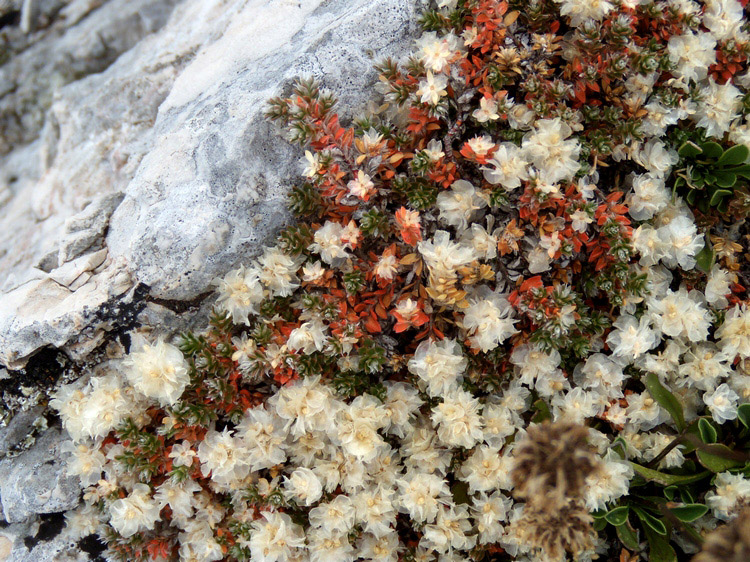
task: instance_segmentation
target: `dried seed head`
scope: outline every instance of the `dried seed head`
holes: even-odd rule
[[[745,508],[733,521],[716,529],[707,536],[701,552],[694,557],[692,562],[745,562],[750,560],[750,508]]]
[[[601,462],[594,449],[587,441],[588,431],[585,426],[567,423],[546,423],[529,426],[526,438],[520,444],[514,455],[516,461],[511,475],[515,488],[515,496],[530,502],[545,505],[552,509],[565,504],[570,500],[582,497],[586,478],[601,466]]]
[[[560,508],[552,510],[545,506],[539,506],[527,503],[522,516],[514,525],[520,540],[535,549],[541,550],[539,559],[546,560],[557,560],[564,559],[566,553],[570,553],[575,561],[583,551],[593,549],[596,533],[592,527],[593,519],[582,501],[577,500],[569,502]]]

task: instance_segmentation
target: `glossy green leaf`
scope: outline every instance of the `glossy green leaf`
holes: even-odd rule
[[[691,504],[695,503],[695,499],[693,495],[690,491],[688,487],[684,487],[679,488],[679,493],[682,503],[687,504]]]
[[[674,475],[658,471],[644,467],[632,462],[630,464],[637,473],[647,480],[656,482],[665,486],[675,485],[678,486],[698,481],[706,477],[711,475],[711,472],[705,471],[695,474],[683,475]]]
[[[712,423],[708,419],[704,418],[700,418],[698,424],[699,431],[702,442],[709,444],[716,443],[718,437],[718,433],[716,429]]]
[[[745,427],[750,429],[750,403],[739,405],[738,410],[738,419]]]
[[[670,414],[678,429],[682,431],[685,427],[684,415],[682,406],[675,396],[666,388],[660,382],[657,375],[653,373],[649,373],[645,378],[644,383],[651,396]]]
[[[606,521],[615,526],[619,526],[624,524],[627,522],[629,513],[629,506],[621,506],[614,508],[605,514]]]
[[[720,187],[725,188],[730,188],[734,186],[737,181],[737,175],[731,172],[716,172],[713,179],[710,183],[714,183]]]
[[[603,519],[594,520],[593,525],[594,530],[598,532],[603,530],[607,525],[607,521],[606,520],[602,518]]]
[[[712,444],[698,449],[697,456],[700,463],[706,468],[713,472],[718,473],[740,466],[744,466],[745,461],[739,459],[737,454],[728,447],[722,444]]]
[[[698,268],[705,272],[709,272],[713,266],[715,258],[715,254],[709,242],[705,241],[703,249],[698,253],[695,258]]]
[[[696,144],[691,141],[687,141],[682,144],[678,151],[679,156],[686,158],[694,158],[702,153],[702,149]]]
[[[722,147],[718,143],[711,141],[700,144],[703,152],[701,156],[705,158],[714,160],[720,158],[724,152]]]
[[[634,512],[644,525],[644,529],[650,528],[651,529],[660,535],[667,536],[667,528],[663,521],[642,509],[633,507]]]
[[[709,203],[712,206],[718,206],[721,201],[727,196],[731,195],[733,192],[725,189],[716,189],[712,194]]]
[[[616,527],[617,535],[622,544],[627,548],[634,551],[639,549],[639,543],[637,531],[633,530],[628,523]]]
[[[678,507],[671,508],[670,512],[682,522],[691,522],[696,520],[708,512],[708,508],[706,505],[694,503]]]
[[[644,529],[649,546],[649,562],[677,562],[677,557],[676,553],[665,537],[658,534],[648,526],[644,525]]]
[[[750,150],[743,144],[738,144],[726,150],[719,158],[717,164],[724,166],[733,166],[743,164],[747,159],[750,154]]]
[[[673,501],[676,494],[678,490],[677,486],[671,485],[673,486],[666,486],[663,490],[664,495],[668,500]]]

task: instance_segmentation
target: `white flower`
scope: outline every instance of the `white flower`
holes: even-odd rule
[[[366,174],[360,169],[357,173],[356,178],[348,182],[347,186],[349,190],[349,193],[365,201],[369,199],[370,195],[374,192],[375,187],[370,176]]]
[[[312,178],[316,176],[319,172],[321,168],[319,158],[319,154],[313,155],[310,151],[306,150],[305,152],[304,159],[301,161],[303,165],[303,174],[305,177]]]
[[[529,163],[525,160],[523,151],[515,144],[508,142],[503,142],[498,147],[491,159],[488,160],[489,166],[481,168],[487,181],[492,184],[500,184],[505,188],[511,190],[518,188],[521,184],[521,182],[529,179],[528,170]]]
[[[714,344],[709,342],[700,342],[685,354],[678,369],[679,375],[686,378],[677,382],[683,386],[689,384],[703,390],[713,390],[721,378],[728,377],[732,374],[732,370],[725,354],[719,352]]]
[[[558,351],[553,349],[548,353],[542,350],[535,344],[523,344],[516,347],[511,354],[510,361],[515,366],[518,373],[520,382],[529,386],[533,386],[534,382],[538,377],[556,370],[561,361],[561,357]]]
[[[338,263],[348,256],[347,250],[352,249],[353,243],[356,244],[356,233],[354,238],[349,238],[350,232],[342,224],[330,221],[326,221],[324,225],[316,231],[313,238],[314,242],[308,246],[309,250],[320,254],[322,260],[330,265]]]
[[[438,552],[445,553],[453,549],[466,550],[474,546],[477,537],[466,535],[472,530],[472,524],[466,506],[442,505],[438,509],[437,519],[434,524],[429,524],[424,527],[423,535],[420,541],[420,546],[432,549]]]
[[[286,425],[293,436],[298,437],[311,430],[319,430],[326,431],[334,427],[332,416],[335,412],[335,406],[331,389],[324,385],[320,384],[320,376],[311,376],[280,388],[278,392],[268,400],[268,404],[275,409],[277,414],[286,421]]]
[[[639,263],[642,266],[653,266],[666,256],[670,244],[661,237],[659,231],[649,224],[643,224],[634,230],[633,235],[633,246],[640,256]]]
[[[252,268],[246,268],[242,265],[239,269],[228,272],[223,279],[218,279],[215,283],[218,287],[218,294],[217,305],[230,314],[235,323],[249,324],[249,315],[258,313],[257,305],[264,299],[264,291],[260,282],[258,269]]]
[[[428,70],[425,78],[420,80],[418,89],[416,93],[420,98],[421,103],[430,104],[434,106],[438,104],[441,98],[447,95],[448,78],[442,75],[434,76],[432,72]]]
[[[484,493],[478,494],[473,500],[473,504],[471,508],[477,527],[479,534],[478,539],[480,544],[491,544],[499,541],[502,536],[504,528],[501,522],[508,521],[508,514],[512,505],[512,501],[499,492],[495,492],[488,496]]]
[[[461,240],[462,244],[469,246],[473,249],[475,254],[481,259],[489,260],[493,259],[497,256],[498,230],[493,233],[488,232],[482,225],[474,223],[469,226],[471,227],[462,233]]]
[[[716,337],[720,342],[720,348],[732,361],[737,354],[743,359],[750,357],[750,313],[748,313],[747,306],[738,304],[727,313],[723,323],[716,332]]]
[[[172,446],[169,454],[169,458],[173,459],[173,467],[183,466],[189,467],[193,465],[194,458],[197,454],[191,447],[191,443],[187,440],[183,440],[182,443],[176,443]]]
[[[709,409],[713,418],[717,423],[722,424],[728,421],[736,419],[738,414],[737,409],[739,400],[739,396],[731,388],[728,384],[724,383],[717,387],[715,391],[711,392],[706,392],[703,396],[704,402]]]
[[[89,446],[83,443],[75,443],[72,441],[65,441],[61,448],[61,452],[72,453],[68,459],[66,469],[67,474],[71,476],[78,476],[82,486],[90,486],[95,484],[100,480],[102,471],[106,462],[106,458],[102,453],[98,445]]]
[[[606,399],[602,401],[601,396],[592,392],[586,392],[581,388],[578,387],[568,391],[566,395],[558,394],[552,399],[553,412],[553,416],[556,421],[565,420],[569,422],[582,424],[586,419],[600,414],[603,412]]]
[[[478,491],[486,492],[496,489],[499,481],[501,480],[503,467],[500,454],[498,448],[481,445],[475,448],[473,453],[461,466],[456,474],[462,480],[469,484],[469,489],[471,493]]]
[[[645,391],[640,394],[634,393],[627,395],[628,406],[627,411],[628,421],[635,426],[642,430],[648,430],[653,428],[669,419],[668,413],[652,398],[648,391]]]
[[[471,394],[462,390],[457,390],[444,394],[444,401],[433,409],[432,416],[432,422],[437,428],[438,437],[442,443],[450,447],[459,447],[470,448],[483,438],[482,421],[479,411],[481,407],[478,400]]]
[[[340,494],[328,502],[322,503],[309,511],[308,515],[311,526],[322,528],[325,532],[332,533],[348,533],[353,528],[355,520],[355,508],[349,496],[344,494]]]
[[[501,405],[491,404],[484,405],[482,418],[484,427],[484,441],[489,445],[493,447],[500,448],[505,444],[505,439],[515,433],[517,428],[513,413],[509,408]]]
[[[495,145],[490,136],[486,135],[479,136],[473,137],[467,141],[469,148],[477,155],[481,157],[486,155]]]
[[[327,340],[326,331],[326,326],[320,319],[315,319],[304,323],[299,327],[292,330],[289,335],[287,341],[287,346],[290,351],[301,351],[305,354],[310,354],[316,351],[323,351]]]
[[[607,356],[601,353],[594,353],[587,358],[584,364],[579,364],[575,367],[574,374],[575,381],[584,388],[597,390],[612,398],[618,398],[622,396],[622,392],[621,388],[625,376],[621,365],[612,360]]]
[[[466,369],[468,362],[462,353],[460,345],[453,339],[446,339],[439,341],[423,341],[417,348],[413,356],[408,362],[408,368],[411,373],[416,375],[427,384],[427,393],[433,397],[439,397],[450,391],[458,388],[458,384],[464,380],[462,376]]]
[[[697,82],[706,78],[709,67],[716,62],[716,40],[710,33],[696,33],[689,32],[683,35],[672,35],[668,43],[668,54],[671,62],[676,65],[672,72],[677,78],[683,78],[686,83],[690,80]]]
[[[677,292],[668,290],[666,295],[660,298],[654,298],[648,299],[648,309],[653,319],[654,324],[665,334],[674,338],[684,338],[692,342],[702,341],[706,339],[711,322],[708,311],[703,304],[703,297],[700,292],[694,289],[689,292],[682,285]]]
[[[366,533],[362,534],[357,544],[357,550],[358,560],[377,562],[398,562],[398,555],[402,548],[399,541],[399,536],[397,532],[393,531],[379,537]]]
[[[171,479],[166,480],[156,488],[154,499],[162,507],[169,505],[173,517],[184,519],[192,517],[194,512],[193,499],[195,493],[201,491],[202,487],[194,481],[189,478],[178,484],[173,483]]]
[[[305,537],[302,527],[292,522],[291,517],[285,513],[266,511],[261,511],[263,519],[254,520],[251,524],[252,532],[249,545],[253,561],[264,562],[286,562],[292,560],[299,550],[305,548]]]
[[[742,5],[738,0],[707,0],[706,7],[703,17],[703,23],[709,30],[714,37],[719,41],[734,40],[741,43],[747,40],[747,35],[741,31],[741,27],[745,20]]]
[[[513,309],[505,296],[488,290],[479,291],[469,299],[469,306],[464,310],[463,327],[470,335],[469,340],[473,348],[486,352],[495,348],[514,334],[519,331],[513,326],[517,320],[512,317]]]
[[[742,92],[737,88],[730,81],[722,85],[716,84],[712,77],[709,77],[708,85],[703,87],[701,91],[703,98],[693,118],[698,126],[706,129],[706,134],[710,137],[721,138],[730,129],[730,124],[737,115],[741,104]]]
[[[420,59],[429,71],[439,72],[448,67],[451,61],[457,54],[461,48],[461,44],[458,39],[452,32],[440,37],[437,36],[436,32],[425,32],[416,42],[420,52]]]
[[[450,239],[450,235],[447,231],[437,230],[432,239],[419,242],[418,249],[425,261],[431,273],[438,277],[443,276],[453,276],[456,269],[461,266],[471,263],[476,258],[472,249],[455,242]]]
[[[646,220],[651,218],[656,213],[665,208],[671,196],[665,185],[663,177],[655,176],[651,173],[638,175],[633,178],[633,192],[628,201],[628,212],[635,220]]]
[[[652,139],[646,143],[641,152],[634,155],[634,160],[648,170],[654,177],[665,177],[674,165],[679,161],[679,157],[676,151],[667,148],[665,144],[658,140]]]
[[[498,109],[498,105],[496,100],[490,97],[482,97],[480,101],[480,108],[475,110],[472,115],[479,123],[483,123],[499,119]]]
[[[318,280],[324,276],[326,270],[322,266],[321,262],[316,261],[314,262],[309,262],[304,265],[302,269],[303,275],[303,281],[308,282],[313,282]]]
[[[522,146],[525,155],[538,170],[543,183],[553,184],[560,181],[572,179],[580,167],[578,160],[580,149],[580,143],[575,139],[566,140],[572,133],[572,129],[558,117],[554,119],[538,119],[534,125],[534,129],[523,137]]]
[[[375,487],[369,488],[352,496],[352,501],[356,515],[356,521],[362,524],[365,531],[377,537],[381,537],[389,535],[396,523],[395,492],[392,488],[379,484]]]
[[[306,535],[308,544],[309,562],[329,562],[333,561],[342,562],[351,562],[355,561],[354,548],[350,542],[347,534],[332,532],[324,528],[312,528],[307,531]]]
[[[297,467],[285,480],[285,489],[284,494],[287,499],[293,499],[299,505],[310,506],[317,502],[322,496],[323,489],[320,481],[313,471],[308,468],[302,467]]]
[[[716,263],[709,273],[705,290],[705,296],[706,300],[709,304],[719,308],[724,307],[729,303],[726,297],[731,293],[731,285],[736,282],[737,278],[736,274],[723,269]]]
[[[745,479],[742,474],[732,474],[728,471],[717,474],[714,483],[716,487],[716,491],[709,491],[706,495],[705,501],[709,508],[711,508],[715,516],[720,519],[726,521],[731,519],[739,500],[747,500],[750,496],[750,480]]]
[[[613,324],[613,329],[608,336],[606,341],[615,356],[631,361],[636,359],[659,344],[660,339],[657,333],[651,328],[649,319],[644,315],[639,319],[627,314],[623,314]]]
[[[119,534],[126,538],[133,536],[137,532],[148,529],[153,529],[159,519],[160,507],[151,497],[150,487],[146,484],[139,483],[134,485],[132,492],[127,497],[116,500],[108,507],[111,515],[110,524]]]
[[[437,198],[437,204],[440,214],[440,219],[444,221],[448,224],[456,227],[462,230],[467,228],[467,224],[474,211],[478,210],[486,206],[487,202],[481,197],[481,193],[469,182],[464,180],[457,180],[452,185],[450,190],[441,191]]]
[[[570,25],[574,27],[579,26],[588,20],[601,21],[614,8],[613,4],[606,0],[555,0],[555,2],[562,5],[560,11],[561,15],[570,17]]]
[[[445,480],[435,475],[408,469],[404,477],[396,481],[399,491],[397,497],[399,512],[408,514],[410,518],[417,522],[433,522],[437,516],[439,496],[450,496],[450,491]]]
[[[248,471],[246,450],[238,439],[233,436],[227,428],[221,433],[214,430],[209,430],[197,449],[198,457],[202,463],[201,467],[202,473],[206,476],[210,473],[212,480],[224,484],[242,478]]]
[[[190,381],[188,365],[180,349],[160,339],[151,346],[142,339],[136,343],[141,348],[137,351],[132,351],[124,361],[126,375],[131,384],[140,392],[147,397],[157,400],[162,406],[172,405],[177,402]]]
[[[272,296],[290,296],[295,289],[299,287],[299,281],[296,274],[304,258],[300,257],[292,257],[285,253],[277,247],[270,247],[264,251],[263,255],[258,259],[259,271],[258,275],[260,280],[267,288]]]
[[[395,255],[388,253],[381,256],[375,266],[374,272],[378,278],[385,280],[393,280],[398,270],[399,262]]]
[[[617,459],[605,458],[602,467],[586,478],[586,506],[590,511],[594,511],[606,508],[608,503],[629,493],[629,480],[634,476],[634,471],[627,463]]]

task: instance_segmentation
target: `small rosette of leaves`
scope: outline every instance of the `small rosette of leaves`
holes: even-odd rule
[[[695,205],[703,212],[708,212],[710,208],[715,208],[724,214],[729,208],[729,203],[737,187],[750,178],[750,164],[746,164],[750,151],[745,145],[735,145],[725,149],[719,144],[713,141],[699,142],[688,140],[679,147],[680,162],[676,171],[672,190],[681,194],[689,204]]]

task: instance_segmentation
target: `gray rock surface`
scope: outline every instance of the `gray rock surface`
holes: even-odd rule
[[[44,345],[86,351],[116,319],[101,316],[102,307],[132,296],[135,285],[147,284],[154,299],[192,300],[209,290],[211,280],[259,252],[260,245],[289,220],[283,204],[289,182],[298,176],[300,151],[289,146],[263,116],[266,100],[301,75],[314,75],[339,96],[341,113],[352,116],[362,110],[371,93],[365,86],[375,81],[374,62],[384,56],[398,57],[410,49],[416,33],[419,2],[408,0],[118,0],[100,2],[77,0],[62,8],[75,25],[51,24],[47,35],[0,67],[0,127],[9,131],[5,156],[0,157],[0,298],[0,364],[16,369]],[[106,69],[90,66],[61,80],[38,60],[59,52],[73,58],[96,58]],[[113,36],[105,42],[118,47],[98,53],[90,43],[100,28]],[[19,133],[11,121],[2,121],[3,111],[23,116]],[[31,108],[24,92],[37,92],[41,101]],[[64,50],[78,33],[80,51]],[[113,63],[104,53],[123,51]],[[31,70],[24,82],[19,64]],[[16,84],[15,90],[3,89],[2,83]]]
[[[68,476],[65,471],[67,454],[61,453],[62,436],[60,431],[53,428],[44,433],[31,448],[16,457],[0,461],[0,503],[5,521],[9,523],[17,523],[37,514],[58,513],[75,507],[79,503],[80,487],[77,477]]]

